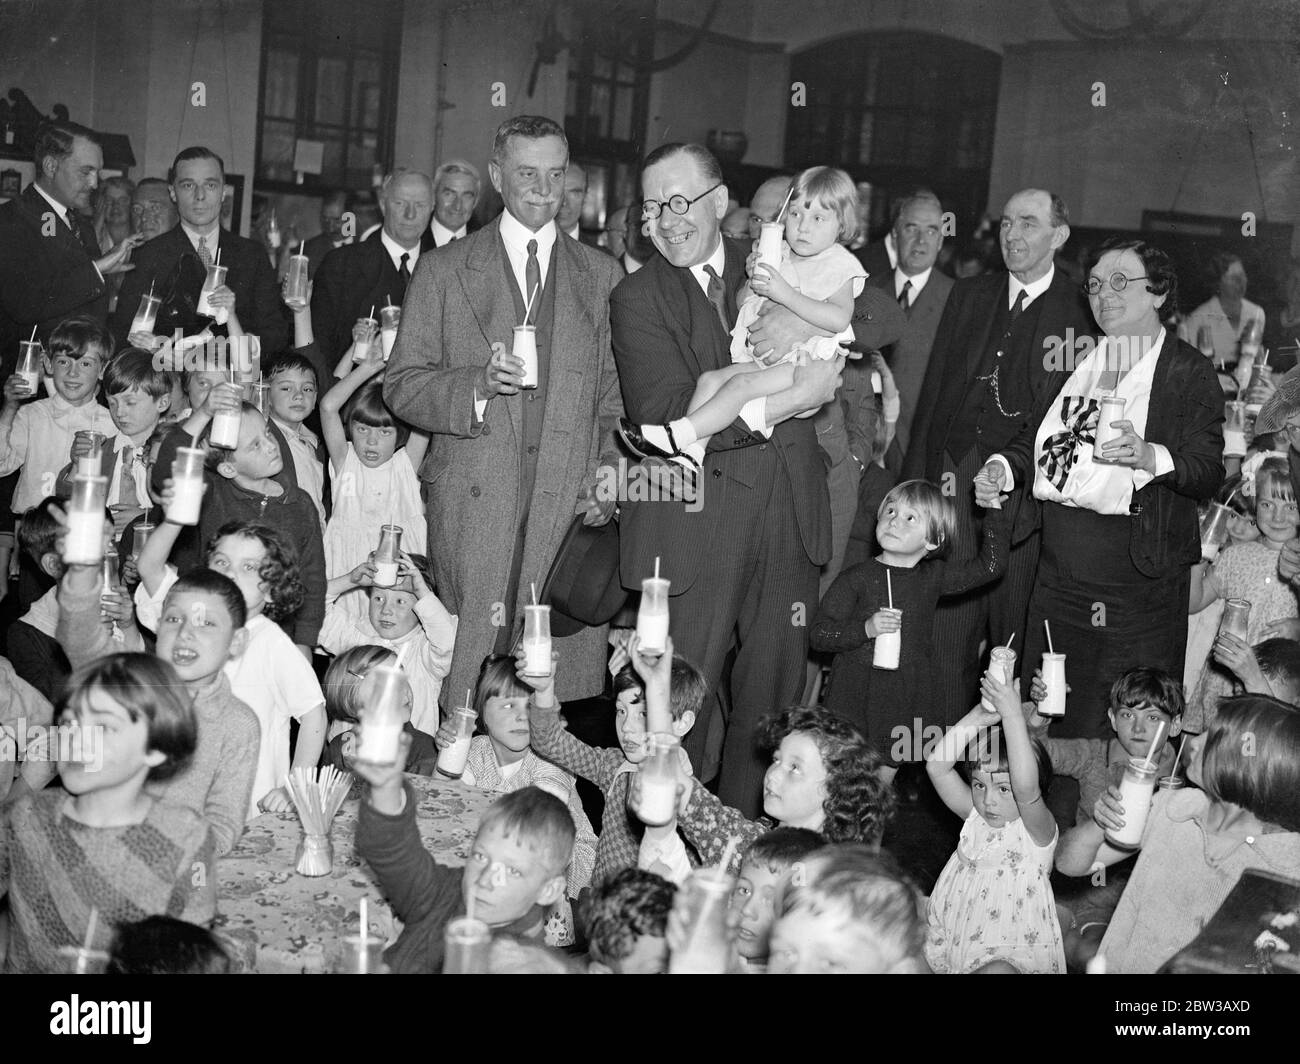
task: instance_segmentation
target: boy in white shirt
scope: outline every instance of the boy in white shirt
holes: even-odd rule
[[[111,438],[116,432],[108,409],[96,401],[96,391],[113,348],[112,336],[102,324],[90,317],[72,317],[60,323],[51,334],[49,352],[43,357],[48,397],[38,400],[26,381],[15,373],[4,382],[4,403],[0,410],[0,477],[22,470],[12,501],[12,513],[21,515],[55,492],[55,478],[67,462],[77,432],[94,431]]]

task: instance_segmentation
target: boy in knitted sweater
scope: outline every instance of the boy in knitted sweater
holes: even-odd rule
[[[0,811],[0,895],[8,894],[10,922],[5,970],[9,973],[70,971],[65,954],[83,944],[106,951],[118,926],[160,913],[204,925],[215,917],[215,874],[212,833],[206,822],[193,810],[154,798],[146,791],[146,781],[160,782],[183,768],[195,749],[197,723],[172,669],[156,658],[138,653],[111,654],[74,673],[59,707],[59,770],[63,787],[20,798]]]
[[[187,764],[165,780],[149,783],[150,793],[161,799],[193,809],[211,825],[216,857],[229,853],[242,834],[259,756],[260,726],[253,710],[233,695],[223,669],[227,662],[242,653],[247,640],[246,609],[242,593],[231,579],[213,570],[195,570],[178,579],[168,592],[157,633],[156,656],[170,664],[191,698],[198,728],[195,751]],[[68,566],[59,589],[59,637],[76,667],[104,655],[111,645],[99,616],[100,577],[96,566]]]
[[[554,692],[555,668],[548,677],[521,677],[535,690],[530,705],[530,742],[534,752],[571,773],[592,781],[604,793],[604,808],[592,884],[597,885],[621,869],[636,867],[643,825],[627,807],[628,786],[632,775],[648,754],[648,734],[668,731],[680,739],[690,731],[708,689],[699,671],[689,663],[672,655],[671,640],[664,655],[643,653],[634,635],[628,645],[631,666],[644,685],[627,686],[623,672],[615,682],[617,693],[615,723],[619,749],[595,749],[568,734],[561,720]]]
[[[402,735],[397,760],[389,766],[355,761],[352,770],[370,784],[359,812],[356,841],[357,853],[369,864],[403,929],[397,941],[385,953],[385,961],[394,973],[436,973],[442,971],[445,928],[450,921],[466,913],[472,898],[474,915],[497,932],[541,940],[548,908],[565,894],[565,871],[572,854],[575,826],[564,802],[537,787],[526,787],[499,797],[483,816],[467,863],[462,870],[439,864],[423,846],[415,820],[416,797],[402,777],[411,737]]]

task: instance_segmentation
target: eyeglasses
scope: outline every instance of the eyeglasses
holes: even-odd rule
[[[1111,275],[1108,280],[1111,288],[1118,293],[1125,290],[1130,282],[1149,278],[1147,274],[1136,277],[1130,277],[1118,272]],[[1089,295],[1096,295],[1101,291],[1103,282],[1097,278],[1089,278],[1082,288]]]
[[[1300,432],[1300,423],[1294,422],[1286,422],[1283,427],[1289,433],[1293,433]]]
[[[659,218],[665,205],[676,215],[684,216],[692,205],[721,186],[723,182],[719,182],[690,200],[681,195],[675,195],[667,201],[644,200],[641,205],[642,216],[643,220],[655,220]]]

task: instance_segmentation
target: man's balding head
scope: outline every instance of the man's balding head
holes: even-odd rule
[[[403,247],[410,249],[418,245],[424,232],[428,228],[433,209],[433,188],[431,179],[426,174],[411,170],[398,170],[385,181],[381,191],[380,203],[384,218],[383,228],[390,238]]]
[[[1008,270],[1023,284],[1028,284],[1043,277],[1051,267],[1055,252],[1066,242],[1070,233],[1066,206],[1059,196],[1045,190],[1032,188],[1019,191],[1010,197],[1002,214],[999,237],[1003,258]]]
[[[749,207],[749,234],[752,239],[758,239],[761,232],[761,225],[765,222],[774,222],[791,187],[792,178],[785,175],[777,175],[764,181],[755,192]]]

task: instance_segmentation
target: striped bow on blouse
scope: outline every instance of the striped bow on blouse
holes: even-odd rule
[[[1038,462],[1045,475],[1058,491],[1063,493],[1068,476],[1079,458],[1079,449],[1082,444],[1094,445],[1099,415],[1099,401],[1094,398],[1067,395],[1061,397],[1060,419],[1065,429],[1049,436],[1044,440]]]

